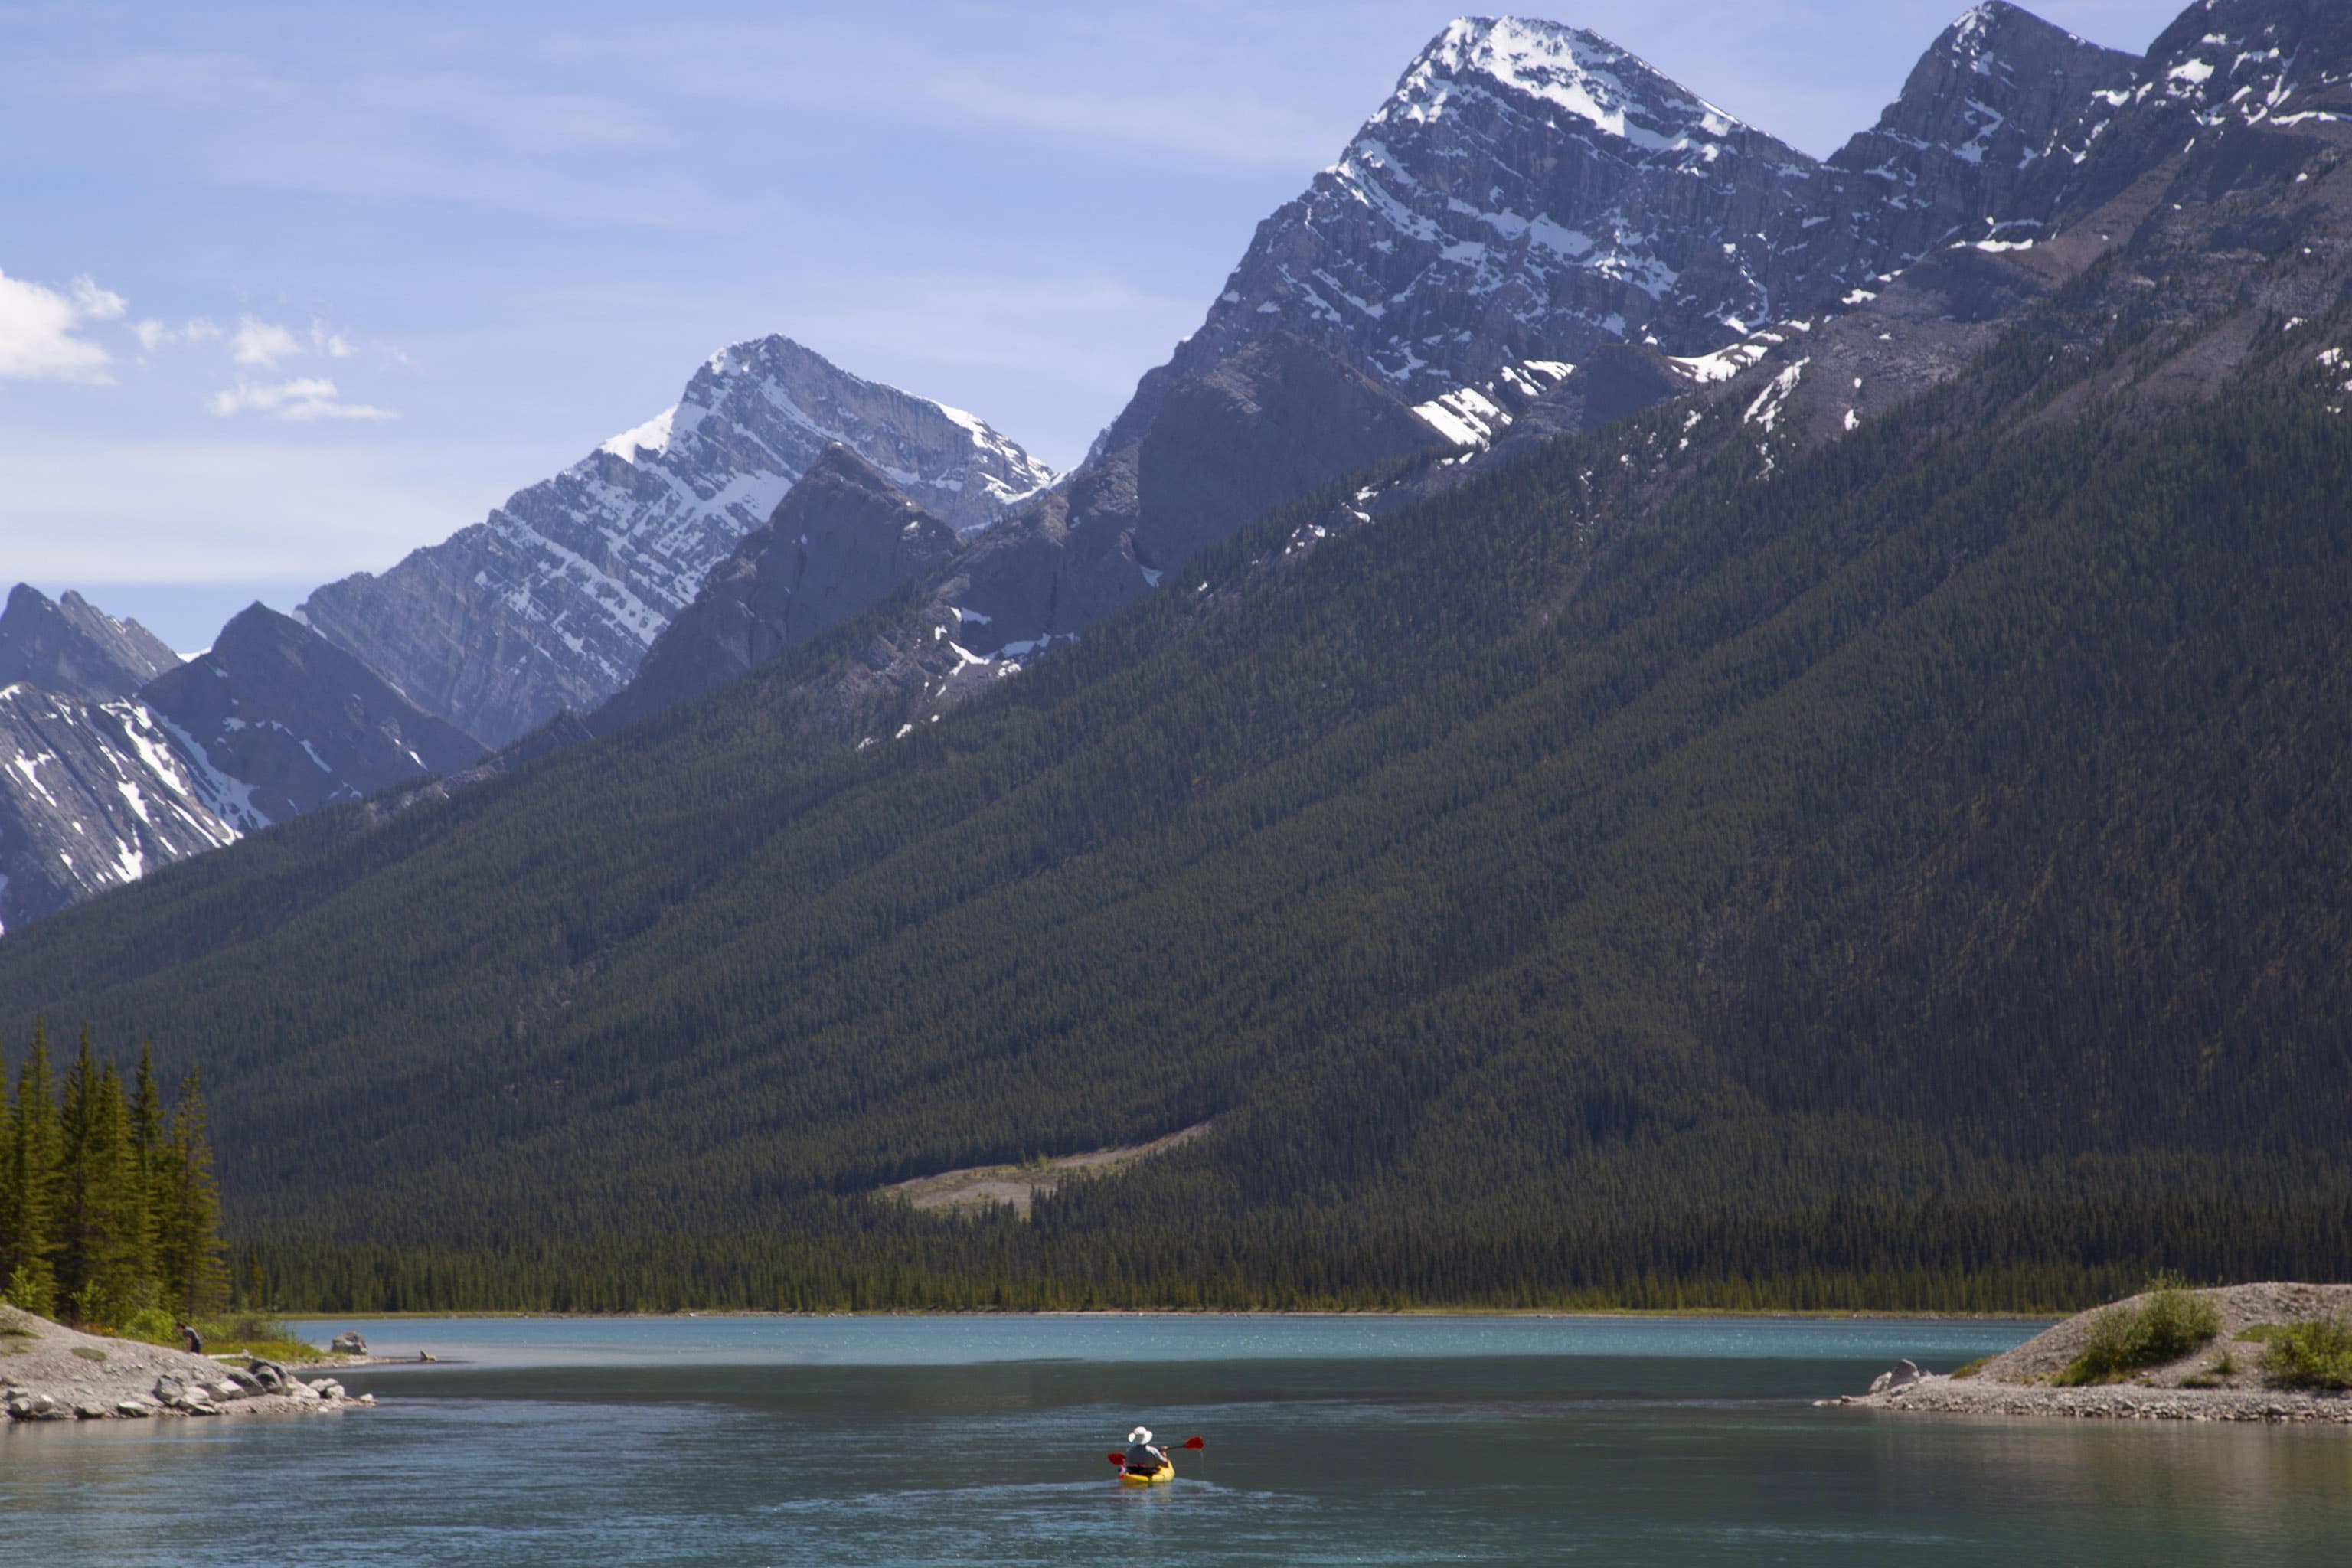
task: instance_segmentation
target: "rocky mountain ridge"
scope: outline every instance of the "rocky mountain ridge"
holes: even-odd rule
[[[1170,370],[1191,373],[1269,330],[1291,331],[1362,366],[1415,402],[1441,395],[1528,359],[1577,362],[1604,342],[1648,342],[1671,354],[1706,353],[1777,318],[1820,309],[1953,237],[1974,237],[2006,207],[2021,172],[2090,94],[2129,73],[2131,57],[2079,39],[2000,0],[1968,12],[1932,46],[1878,122],[1823,163],[1741,122],[1594,33],[1528,18],[1462,18],[1437,35],[1331,166],[1263,225],[1200,329],[1177,352]]]
[[[592,710],[625,684],[661,630],[694,599],[705,575],[760,525],[829,444],[845,444],[960,532],[977,531],[1055,476],[973,416],[848,374],[790,339],[771,335],[719,351],[692,375],[677,405],[603,445],[561,474],[519,491],[483,522],[415,552],[384,574],[354,575],[314,591],[295,613],[330,640],[378,670],[411,700],[494,747],[517,739],[563,710]]]
[[[780,504],[769,522],[747,535],[730,557],[708,575],[693,604],[673,619],[648,651],[635,678],[593,715],[593,727],[606,730],[714,689],[864,609],[954,552],[959,538],[949,523],[916,503],[845,445],[829,446]]]
[[[292,620],[256,605],[231,620],[211,649],[155,677],[130,696],[105,700],[47,690],[25,680],[0,689],[0,931],[16,926],[287,818],[340,801],[358,801],[396,783],[466,767],[482,754],[479,743],[414,708],[365,667]],[[76,616],[120,626],[70,595]]]
[[[94,607],[78,593],[68,591],[55,602],[25,583],[13,587],[0,614],[0,688],[22,682],[58,696],[100,701],[122,698],[181,662],[179,657],[135,620],[118,619]]]

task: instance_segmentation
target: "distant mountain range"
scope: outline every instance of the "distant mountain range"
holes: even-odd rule
[[[852,618],[863,626],[863,656],[797,679],[805,721],[841,741],[875,741],[930,719],[1154,588],[1168,571],[1263,514],[1372,463],[1464,446],[1488,456],[1437,477],[1446,483],[1562,433],[1591,429],[1745,368],[1790,337],[1858,309],[1906,270],[1961,245],[2025,246],[2108,167],[2117,137],[2144,163],[2183,123],[2275,110],[2261,58],[2182,58],[2182,75],[2146,83],[2136,62],[1997,0],[1967,12],[1933,43],[1875,124],[1820,162],[1752,129],[1591,32],[1523,17],[1457,20],[1422,50],[1334,163],[1265,222],[1196,331],[1150,374],[1076,474],[1059,478],[974,416],[855,376],[783,336],[737,343],[697,368],[674,406],[394,568],[320,586],[293,616],[373,675],[399,703],[494,751],[572,712],[532,749],[646,716]],[[0,677],[78,701],[125,701],[169,668],[170,652],[69,595],[47,613],[35,595],[0,624]],[[1868,390],[1826,417],[1858,417],[1976,347],[1968,315],[1999,316],[2014,278],[1986,272],[1936,297],[1960,309],[1860,367]],[[442,769],[457,752],[445,740],[332,768],[275,797],[268,820]],[[250,783],[254,737],[307,730],[320,710],[296,680],[241,697],[251,734],[221,778]],[[931,521],[882,549],[870,531],[903,508]],[[151,868],[186,851],[158,842],[134,862]],[[0,793],[36,791],[21,771],[0,775]],[[371,715],[394,711],[373,691],[352,699]],[[220,826],[240,832],[259,819],[230,808]],[[211,731],[205,758],[233,750]]]

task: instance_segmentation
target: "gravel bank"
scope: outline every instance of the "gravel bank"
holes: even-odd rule
[[[2127,1381],[2101,1386],[2059,1387],[2051,1381],[2087,1347],[2099,1317],[2119,1310],[2136,1312],[2147,1299],[2141,1295],[2065,1320],[2010,1352],[1990,1358],[1968,1378],[1927,1373],[1908,1382],[1908,1371],[1900,1368],[1870,1392],[1816,1403],[1898,1412],[2096,1418],[2352,1425],[2352,1394],[2305,1392],[2267,1387],[2263,1373],[2264,1343],[2243,1336],[2264,1328],[2326,1319],[2352,1319],[2352,1286],[2266,1282],[2189,1292],[2214,1306],[2221,1327],[2210,1342],[2179,1360],[2136,1373]]]
[[[332,1377],[300,1378],[276,1363],[244,1357],[215,1358],[131,1341],[85,1334],[15,1308],[0,1307],[0,1409],[11,1422],[124,1419],[333,1412],[373,1405],[373,1394],[352,1397]]]

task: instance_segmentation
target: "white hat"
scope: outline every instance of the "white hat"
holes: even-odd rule
[[[1152,1434],[1148,1428],[1139,1426],[1130,1432],[1127,1440],[1131,1444],[1139,1443],[1149,1444],[1152,1439]]]

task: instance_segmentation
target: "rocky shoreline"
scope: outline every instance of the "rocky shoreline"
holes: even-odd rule
[[[2116,1385],[2070,1388],[2011,1384],[1924,1373],[1918,1381],[1878,1392],[1816,1403],[1890,1411],[1960,1415],[2220,1422],[2312,1423],[2352,1426],[2352,1396],[2280,1390],[2201,1389]]]
[[[1875,1380],[1868,1393],[1816,1401],[1817,1405],[1950,1415],[2352,1426],[2352,1391],[2324,1392],[2272,1386],[2263,1352],[2268,1336],[2294,1324],[2352,1321],[2352,1286],[2270,1282],[2177,1292],[2177,1297],[2203,1304],[2211,1313],[2202,1338],[2168,1361],[2144,1366],[2126,1381],[2069,1384],[2061,1381],[2105,1320],[2137,1310],[2152,1299],[2147,1293],[2065,1320],[2015,1348],[1954,1374],[1926,1373],[1907,1360]]]
[[[109,1419],[133,1419],[334,1412],[373,1405],[373,1394],[351,1395],[333,1377],[303,1378],[278,1363],[257,1357],[212,1357],[138,1342],[86,1334],[19,1310],[0,1307],[0,1407],[9,1424]]]

